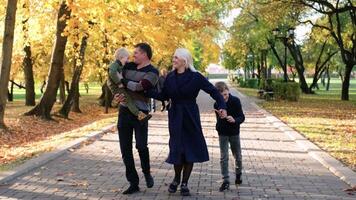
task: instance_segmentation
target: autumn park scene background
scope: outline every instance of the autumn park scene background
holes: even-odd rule
[[[263,108],[277,117],[352,170],[356,169],[356,2],[352,0],[212,0],[70,0],[0,0],[0,53],[0,172],[13,169],[30,159],[84,135],[89,132],[117,122],[117,106],[112,100],[112,95],[106,84],[108,65],[113,62],[115,49],[125,47],[132,51],[136,43],[146,42],[152,46],[154,53],[152,63],[159,69],[171,70],[172,55],[177,47],[186,47],[192,52],[195,67],[211,80],[217,78],[226,80],[233,87]],[[209,72],[208,67],[213,64],[219,66],[222,72],[216,73]]]

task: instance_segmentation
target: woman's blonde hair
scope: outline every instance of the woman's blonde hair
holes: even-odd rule
[[[193,61],[193,59],[191,54],[188,49],[183,48],[180,48],[176,49],[174,56],[178,56],[177,57],[184,60],[186,64],[186,67],[190,69],[190,70],[194,72],[198,71],[194,68]]]
[[[129,57],[129,55],[130,55],[128,50],[125,48],[120,48],[116,50],[115,53],[115,59],[118,60],[119,60],[125,57]]]

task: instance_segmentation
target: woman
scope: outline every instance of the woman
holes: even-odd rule
[[[176,192],[178,186],[181,182],[181,195],[185,196],[189,196],[190,192],[187,185],[193,166],[194,162],[204,162],[209,160],[209,157],[205,140],[202,131],[199,112],[199,109],[196,103],[196,99],[200,90],[203,90],[211,95],[211,96],[218,103],[219,114],[222,118],[226,117],[226,106],[223,98],[214,86],[202,75],[194,69],[192,56],[187,49],[177,49],[173,57],[173,71],[168,74],[161,92],[159,93],[151,91],[147,92],[147,96],[161,100],[161,101],[171,99],[171,106],[168,111],[170,140],[169,138],[169,154],[166,162],[174,165],[175,175],[174,179],[170,185],[168,191],[172,193]],[[181,181],[182,171],[184,176]]]

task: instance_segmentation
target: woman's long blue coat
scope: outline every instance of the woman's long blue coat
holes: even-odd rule
[[[166,162],[173,164],[181,164],[184,162],[204,162],[209,160],[209,157],[206,143],[203,135],[202,130],[198,105],[196,103],[196,99],[200,90],[203,90],[209,94],[217,102],[219,109],[227,109],[223,98],[214,86],[202,75],[198,72],[192,72],[191,70],[187,69],[184,73],[178,74],[175,70],[168,74],[161,93],[148,92],[148,96],[161,100],[166,100],[170,99],[172,103],[170,109],[168,110],[169,126],[169,132],[170,136],[169,143],[169,154]]]

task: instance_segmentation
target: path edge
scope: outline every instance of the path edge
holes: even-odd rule
[[[0,185],[4,185],[20,176],[25,174],[61,156],[68,152],[70,149],[74,149],[80,147],[80,145],[90,140],[96,140],[102,137],[105,133],[110,132],[110,130],[116,126],[115,124],[111,124],[98,129],[100,130],[93,131],[79,138],[69,142],[56,148],[55,150],[41,154],[37,157],[33,158],[18,166],[11,170],[3,172],[0,172]]]

